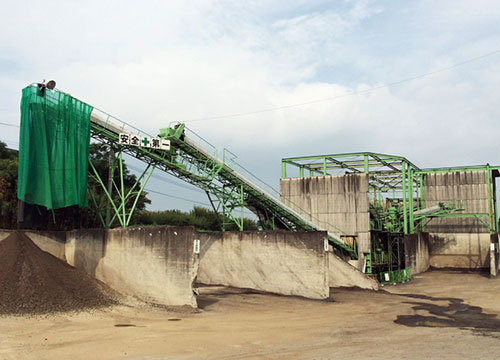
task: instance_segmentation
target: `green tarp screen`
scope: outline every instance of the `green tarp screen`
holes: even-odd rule
[[[90,115],[92,111],[92,107],[66,94],[56,91],[46,90],[43,94],[37,86],[29,86],[22,90],[19,154],[18,198],[26,203],[42,205],[49,209],[53,209],[75,205],[85,208],[88,204],[87,191],[87,177],[90,135]]]

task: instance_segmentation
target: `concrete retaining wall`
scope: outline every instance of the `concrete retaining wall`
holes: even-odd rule
[[[324,247],[326,232],[297,232],[274,231],[270,232],[246,232],[202,233],[198,234],[201,242],[200,261],[197,282],[209,285],[221,285],[253,289],[285,295],[293,295],[316,299],[325,299],[329,297],[328,271],[328,257]]]
[[[294,295],[317,299],[329,298],[329,287],[352,286],[368,289],[377,289],[377,284],[359,271],[330,252],[325,251],[326,232],[289,232],[285,231],[255,232],[199,233],[191,227],[167,227],[163,226],[106,230],[99,229],[77,230],[66,232],[48,232],[26,231],[26,233],[39,247],[104,282],[121,293],[134,296],[145,301],[167,305],[196,305],[192,284],[196,277],[199,283],[247,288],[286,295]],[[200,240],[200,255],[194,253],[194,240]],[[12,231],[0,229],[0,241],[7,237]]]
[[[439,202],[448,202],[454,200],[461,200],[464,206],[465,210],[457,212],[466,214],[477,213],[489,213],[488,194],[488,184],[487,171],[469,171],[465,172],[453,172],[430,174],[425,174],[424,179],[423,196],[426,207],[430,207],[435,205]],[[425,231],[432,233],[454,233],[458,234],[469,233],[489,233],[489,229],[475,218],[436,218],[429,221],[425,227]],[[488,223],[488,217],[482,219]]]
[[[430,242],[428,233],[419,233],[413,234],[405,235],[404,240],[405,262],[407,267],[411,267],[411,275],[419,274],[428,270],[430,266],[430,255],[429,242]]]
[[[134,296],[144,301],[166,305],[188,305],[196,307],[196,301],[193,291],[192,285],[198,269],[198,255],[194,254],[193,247],[196,231],[191,227],[147,227],[109,230],[95,229],[66,232],[42,231],[25,231],[26,235],[43,250],[94,276],[122,294]],[[12,230],[0,230],[0,241],[9,236]]]
[[[430,247],[430,266],[438,268],[467,268],[471,269],[490,268],[489,256],[490,246],[490,233],[431,233],[429,245]]]
[[[329,261],[329,287],[358,287],[363,289],[378,290],[379,287],[378,282],[372,279],[353,266],[347,263],[331,252],[328,253]]]
[[[490,267],[489,259],[490,243],[489,229],[475,218],[438,218],[430,220],[426,225],[424,230],[430,233],[430,263],[431,267],[444,268],[448,267],[457,268],[468,268],[473,269]],[[453,172],[430,174],[424,175],[424,182],[423,195],[426,207],[434,206],[438,202],[448,202],[454,200],[462,200],[465,210],[457,212],[466,214],[477,213],[489,213],[488,190],[488,171],[465,171],[463,172]],[[489,222],[488,218],[484,216],[483,221]]]
[[[348,175],[333,175],[304,178],[286,178],[280,180],[280,189],[281,201],[320,227],[332,233],[339,235],[352,235],[357,236],[360,255],[364,252],[369,252],[371,247],[370,236],[370,221],[368,187],[368,174],[350,174]]]
[[[106,230],[77,230],[68,233],[66,249],[66,258],[68,263],[87,272],[96,278],[104,282],[122,294],[131,295],[148,302],[169,305],[184,305],[197,306],[192,286],[198,270],[198,255],[194,253],[194,242],[196,231],[191,227],[161,227],[134,228]]]

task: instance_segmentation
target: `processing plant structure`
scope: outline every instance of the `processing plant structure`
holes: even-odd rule
[[[282,159],[282,173],[279,193],[271,188],[234,161],[235,156],[227,150],[219,151],[181,123],[173,123],[155,135],[149,134],[58,90],[46,91],[36,83],[23,90],[21,152],[36,157],[29,160],[37,162],[38,152],[28,150],[38,138],[33,134],[42,118],[45,124],[74,124],[77,116],[87,128],[87,138],[79,141],[87,146],[87,154],[83,158],[83,180],[86,176],[89,138],[107,144],[113,154],[109,172],[119,172],[121,181],[104,184],[90,158],[89,167],[91,176],[101,187],[112,207],[113,217],[100,216],[103,227],[110,227],[116,221],[123,227],[128,227],[138,199],[153,171],[158,169],[198,187],[206,193],[214,210],[220,215],[222,232],[232,221],[243,231],[243,211],[246,207],[258,217],[261,229],[284,229],[292,231],[326,231],[326,244],[342,259],[383,283],[406,282],[419,266],[419,247],[433,243],[434,260],[443,268],[451,260],[450,267],[482,267],[492,239],[498,232],[495,179],[499,176],[500,167],[491,165],[453,168],[421,169],[404,157],[372,153],[353,153],[289,158]],[[147,166],[131,190],[125,191],[123,184],[122,152],[144,162]],[[477,242],[478,255],[460,255],[463,247]],[[27,176],[20,181],[26,185],[20,198],[38,195],[29,191],[31,178]],[[68,137],[55,137],[51,146],[67,148]],[[447,257],[449,248],[457,256]],[[83,135],[83,128],[73,129]],[[133,204],[132,208],[126,209],[126,203]]]
[[[498,166],[487,165],[466,167],[422,169],[403,157],[383,154],[365,152],[288,158],[282,159],[281,200],[306,218],[340,237],[346,243],[357,248],[358,258],[357,266],[366,273],[375,276],[381,283],[396,283],[408,280],[415,261],[408,254],[419,254],[409,245],[416,243],[410,238],[424,235],[429,237],[438,254],[440,244],[443,248],[467,246],[470,242],[479,242],[480,255],[473,259],[467,254],[463,264],[448,264],[452,267],[479,267],[489,249],[490,237],[498,233],[495,178],[499,176]]]

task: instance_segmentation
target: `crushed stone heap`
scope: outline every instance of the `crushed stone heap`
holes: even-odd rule
[[[0,314],[18,315],[41,314],[69,311],[78,311],[112,305],[116,303],[113,297],[114,292],[104,284],[85,273],[71,266],[50,254],[42,250],[29,239],[24,233],[16,231],[0,242]]]

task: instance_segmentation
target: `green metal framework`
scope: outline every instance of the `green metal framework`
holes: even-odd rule
[[[489,230],[490,234],[498,233],[498,223],[496,219],[498,218],[496,194],[495,178],[500,176],[499,172],[500,166],[492,166],[487,164],[480,166],[465,166],[461,167],[439,168],[425,169],[420,171],[415,174],[419,179],[421,188],[425,186],[423,180],[426,174],[463,172],[468,172],[485,171],[487,175],[488,201],[488,213],[450,213],[436,214],[435,217],[452,218],[475,218]],[[425,231],[425,219],[415,219],[419,220],[420,230]],[[464,210],[462,206],[458,204],[456,207],[460,210]],[[423,199],[422,197],[420,202],[419,200],[420,207],[423,207]],[[455,200],[460,203],[460,198]]]
[[[306,177],[349,174],[368,174],[370,205],[371,251],[365,255],[367,274],[379,274],[381,282],[392,282],[407,281],[411,270],[404,267],[404,235],[424,231],[428,221],[433,218],[475,218],[492,233],[498,232],[495,183],[494,178],[499,176],[499,167],[490,165],[466,167],[421,169],[404,157],[368,152],[285,158],[281,160],[282,178],[291,177]],[[466,171],[486,171],[488,178],[488,213],[463,213],[464,208],[462,199],[445,202],[438,202],[433,206],[425,208],[424,189],[426,175],[437,173],[463,172]]]
[[[135,210],[138,200],[154,170],[154,166],[148,164],[146,168],[131,188],[127,190],[124,185],[124,178],[122,152],[120,151],[117,157],[112,156],[111,164],[109,175],[109,182],[106,186],[90,159],[89,164],[92,170],[91,177],[100,184],[103,191],[108,201],[108,210],[111,206],[114,212],[112,218],[107,210],[105,217],[98,211],[98,215],[103,227],[110,228],[117,218],[120,226],[125,227],[129,226],[130,221]],[[113,175],[118,162],[120,185],[116,184]],[[96,208],[99,209],[99,205],[97,203],[96,196],[90,188],[89,190],[90,197]],[[127,211],[127,204],[132,200],[132,207]],[[117,196],[113,196],[113,188],[115,191]],[[138,190],[135,189],[139,186]]]
[[[397,207],[398,211],[391,214],[390,209],[384,209],[385,217],[382,222],[387,225],[393,223],[393,228],[384,230],[379,223],[380,230],[399,232],[410,234],[424,230],[426,221],[430,218],[442,217],[447,218],[463,218],[470,217],[475,218],[489,229],[491,233],[498,232],[496,201],[494,178],[499,176],[498,171],[500,167],[491,165],[445,168],[421,169],[405,158],[398,156],[367,152],[285,158],[282,160],[282,178],[286,178],[290,167],[294,170],[293,177],[334,175],[345,174],[366,173],[369,177],[369,186],[372,206],[382,208],[387,198],[397,199],[402,203]],[[425,174],[465,171],[486,171],[488,175],[489,213],[456,213],[463,209],[460,199],[454,202],[436,204],[440,207],[433,212],[422,215],[414,215],[425,208],[423,194]]]

